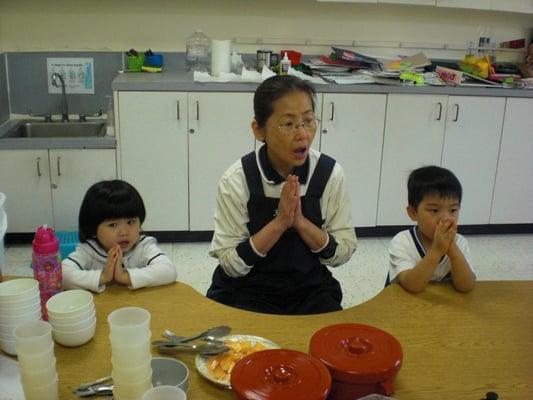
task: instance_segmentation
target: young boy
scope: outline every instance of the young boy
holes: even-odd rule
[[[405,289],[414,293],[421,292],[429,281],[440,281],[450,278],[456,290],[467,293],[473,289],[476,277],[469,261],[470,253],[467,241],[463,236],[457,233],[457,226],[462,193],[462,187],[455,175],[449,170],[436,166],[427,166],[412,171],[408,179],[408,201],[407,212],[409,217],[418,224],[407,230],[398,233],[391,241],[389,249],[390,259],[389,279],[393,282],[398,282]]]

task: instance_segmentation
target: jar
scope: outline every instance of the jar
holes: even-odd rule
[[[257,352],[245,357],[236,363],[232,371],[230,382],[237,399],[246,400],[325,400],[330,392],[331,384],[331,376],[326,366],[316,359],[307,354],[298,351],[285,349],[271,349]]]
[[[402,364],[403,354],[400,343],[393,336],[382,330],[368,325],[347,323],[328,326],[316,332],[311,339],[309,353],[324,363],[330,371],[332,379],[332,388],[329,400],[353,400],[374,393],[389,396],[394,393],[394,380]]]

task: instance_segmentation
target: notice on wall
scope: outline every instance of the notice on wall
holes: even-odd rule
[[[57,80],[57,87],[53,85],[52,74],[57,73],[63,78],[65,85],[66,93],[81,94],[94,94],[94,58],[47,58],[48,94],[61,93],[61,85],[59,80]]]

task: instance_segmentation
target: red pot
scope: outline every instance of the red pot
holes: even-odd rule
[[[394,393],[394,380],[402,364],[403,354],[400,343],[393,336],[382,330],[371,326],[360,324],[339,324],[325,327],[314,334],[311,340],[309,353],[327,365],[333,381],[329,400],[353,400],[374,393],[390,396]]]
[[[293,350],[281,349],[275,349],[256,352],[238,361],[232,370],[230,382],[237,399],[242,400],[325,400],[330,392],[331,384],[331,377],[327,368],[315,358],[307,354]]]

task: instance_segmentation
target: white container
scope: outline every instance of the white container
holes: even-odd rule
[[[18,356],[19,368],[25,370],[36,369],[34,370],[44,369],[51,365],[52,362],[55,362],[54,347],[54,343],[47,348],[40,352],[36,352],[32,354],[19,354]]]
[[[232,45],[231,40],[212,40],[211,45],[211,75],[218,76],[222,73],[229,73],[231,70],[231,53]]]
[[[128,383],[114,383],[113,393],[114,399],[119,400],[136,398],[134,399],[141,399],[143,394],[151,388],[152,386],[151,376],[148,376],[145,380]]]
[[[52,335],[55,341],[60,344],[67,347],[74,347],[79,346],[86,343],[94,337],[96,326],[96,321],[95,319],[91,325],[81,330],[77,331],[60,331],[54,328],[52,331]]]
[[[116,368],[113,364],[112,376],[114,384],[128,383],[133,382],[140,381],[144,381],[148,376],[152,377],[151,361],[148,357],[143,363],[136,366],[132,366],[131,368]]]
[[[75,323],[80,321],[85,320],[96,315],[94,304],[88,308],[81,311],[78,311],[72,315],[66,314],[63,316],[58,316],[54,314],[55,316],[48,315],[48,321],[54,325],[71,325]]]
[[[201,29],[197,29],[191,36],[186,39],[186,54],[187,71],[200,71],[207,72],[210,65],[210,39],[205,35]]]
[[[5,254],[4,245],[4,237],[6,233],[7,229],[7,216],[5,210],[5,206],[6,198],[5,194],[0,192],[0,277],[2,274],[2,270],[4,266],[5,259],[4,252]]]
[[[26,299],[34,297],[36,293],[39,294],[39,284],[37,280],[29,278],[21,278],[7,281],[0,283],[0,304],[15,303],[20,302]]]
[[[58,379],[56,374],[55,379],[40,386],[35,386],[29,387],[23,386],[24,394],[26,400],[56,400],[59,398],[58,393]]]
[[[55,357],[47,367],[41,369],[33,368],[21,368],[19,365],[19,370],[23,386],[31,387],[36,386],[41,386],[53,381],[57,376],[56,366],[56,362]]]
[[[83,330],[91,326],[96,322],[96,318],[95,313],[93,313],[87,317],[83,319],[75,320],[70,323],[66,324],[60,323],[56,323],[55,321],[49,320],[52,325],[53,330],[65,332],[75,332]]]
[[[108,315],[108,321],[110,329],[110,337],[112,341],[116,340],[121,340],[123,344],[132,343],[144,343],[147,338],[150,331],[150,321],[151,315],[147,310],[137,307],[124,307],[114,311]]]
[[[89,309],[94,307],[93,296],[90,291],[78,289],[74,290],[70,290],[59,293],[50,298],[45,305],[49,316],[53,318],[57,318],[78,316],[84,313]]]
[[[17,353],[31,354],[42,351],[43,348],[48,348],[52,343],[52,327],[47,321],[36,320],[38,321],[31,321],[25,322],[16,327],[13,334],[16,342]]]
[[[187,396],[185,392],[181,389],[174,386],[165,385],[163,386],[158,386],[154,387],[149,390],[143,395],[142,400],[186,400]]]

